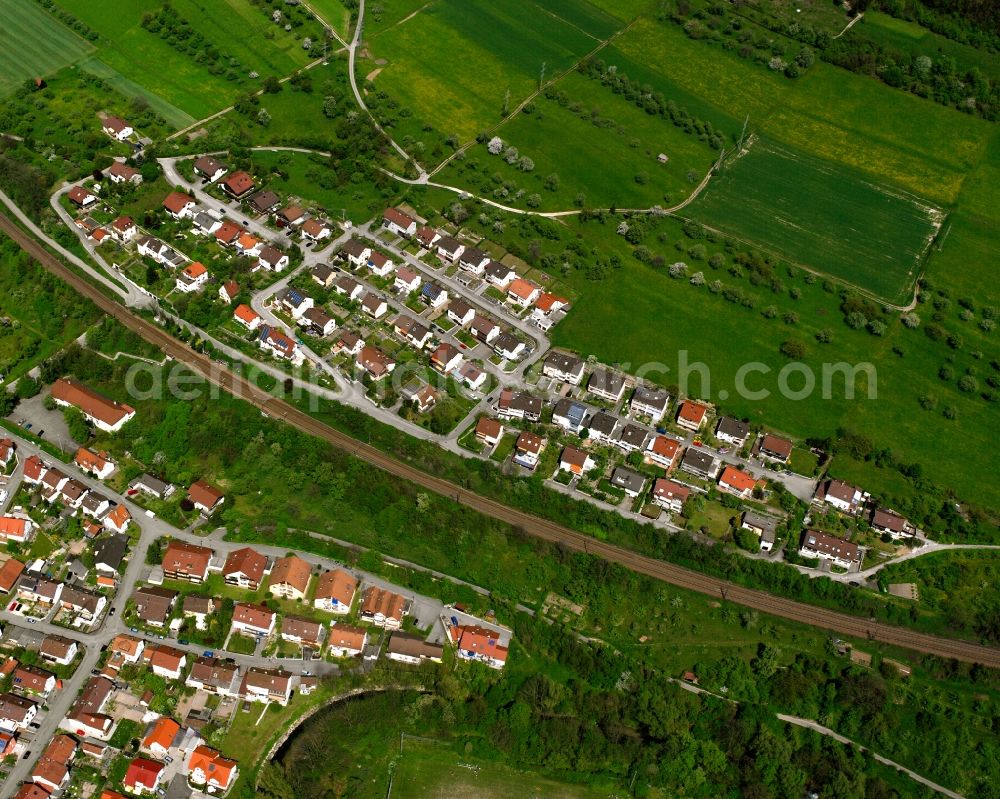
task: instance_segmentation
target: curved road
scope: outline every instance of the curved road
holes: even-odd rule
[[[41,264],[109,314],[169,355],[236,397],[248,401],[272,417],[281,419],[383,470],[520,529],[530,535],[619,564],[640,573],[677,586],[737,603],[762,612],[834,631],[852,637],[869,639],[921,652],[1000,668],[1000,650],[970,642],[944,638],[875,622],[751,589],[630,551],[471,492],[441,478],[426,473],[330,427],[212,362],[209,358],[188,348],[157,326],[137,316],[70,270],[4,215],[0,213],[0,228]]]

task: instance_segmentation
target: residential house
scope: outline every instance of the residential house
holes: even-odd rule
[[[192,752],[188,762],[188,781],[195,786],[203,786],[209,794],[224,794],[235,782],[239,773],[237,761],[224,757],[217,751],[205,745],[199,745]]]
[[[517,278],[517,274],[512,268],[492,259],[487,265],[485,271],[485,276],[488,282],[502,289],[506,289],[511,282]]]
[[[23,544],[31,539],[34,531],[34,524],[30,519],[6,516],[0,516],[0,542],[13,542],[19,544]]]
[[[354,575],[343,569],[328,570],[319,577],[313,601],[313,606],[318,609],[341,615],[349,613],[358,587],[358,582]]]
[[[252,210],[259,214],[270,214],[277,208],[280,203],[280,198],[276,193],[270,190],[263,190],[251,196],[248,200],[248,204]]]
[[[444,342],[440,344],[430,357],[431,366],[437,371],[443,374],[447,374],[461,365],[463,359],[461,354],[458,349],[449,343]]]
[[[87,189],[80,186],[72,186],[67,193],[67,197],[72,204],[82,209],[86,209],[98,203],[98,197],[94,193]]]
[[[258,590],[263,581],[267,565],[267,558],[255,550],[249,547],[244,547],[233,551],[228,555],[222,570],[222,574],[226,583],[254,591]]]
[[[890,535],[894,541],[904,537],[913,537],[917,530],[903,517],[892,510],[881,508],[877,508],[872,511],[870,518],[871,527],[878,532]]]
[[[134,417],[136,411],[129,406],[100,394],[74,379],[69,377],[56,380],[51,387],[51,396],[58,406],[63,407],[71,406],[78,408],[89,422],[104,432],[113,433],[119,431],[123,425]]]
[[[364,288],[361,283],[346,275],[343,275],[334,282],[334,289],[337,294],[346,296],[349,301],[356,301],[364,292]]]
[[[235,281],[230,280],[223,283],[219,290],[219,297],[222,302],[228,305],[232,304],[232,303],[238,295],[240,290],[239,284]]]
[[[515,361],[520,359],[523,355],[526,348],[525,344],[512,333],[513,332],[505,331],[499,334],[493,344],[494,351],[503,358],[510,361]]]
[[[722,491],[747,500],[753,495],[753,491],[757,484],[757,480],[751,475],[734,466],[725,466],[718,480],[718,485]]]
[[[385,210],[383,216],[383,226],[393,233],[399,235],[407,237],[413,236],[417,230],[417,222],[412,217],[396,208],[392,207]]]
[[[250,331],[254,331],[261,325],[262,321],[261,317],[246,304],[239,304],[235,310],[233,316],[236,321]]]
[[[243,232],[242,228],[234,222],[228,219],[223,221],[217,228],[214,228],[213,233],[217,243],[224,248],[234,247],[239,238]]]
[[[448,291],[438,284],[433,282],[425,282],[421,290],[421,300],[426,304],[433,308],[441,308],[448,302],[449,296]]]
[[[133,135],[134,131],[133,127],[123,119],[117,116],[109,115],[104,118],[102,125],[103,132],[109,136],[119,141],[124,141]]]
[[[56,689],[57,681],[55,675],[47,670],[28,664],[19,664],[12,673],[12,685],[14,689],[38,695],[47,695]]]
[[[49,634],[43,640],[39,653],[44,660],[61,665],[70,665],[76,657],[79,650],[76,641],[57,634]]]
[[[440,240],[441,236],[434,228],[423,226],[418,228],[416,235],[416,239],[419,245],[424,249],[429,250],[435,247],[436,243]]]
[[[465,250],[465,246],[455,238],[450,236],[443,236],[436,241],[436,251],[439,258],[448,263],[453,263],[458,260]]]
[[[179,192],[172,192],[162,201],[162,206],[172,218],[179,220],[193,216],[194,210],[196,206],[196,201],[190,195]]]
[[[585,427],[591,411],[586,405],[568,397],[564,397],[557,402],[553,409],[552,422],[557,425],[571,432],[577,433]]]
[[[29,485],[34,485],[39,484],[44,476],[47,472],[47,465],[36,455],[31,455],[24,461],[23,476],[23,482]]]
[[[806,530],[803,534],[799,550],[799,554],[804,557],[831,561],[835,565],[847,570],[855,563],[860,562],[860,552],[858,546],[844,539],[822,532],[814,530]]]
[[[425,325],[409,316],[400,314],[393,323],[395,333],[405,340],[410,344],[418,349],[423,349],[429,342],[433,338],[430,329]]]
[[[314,218],[311,218],[302,223],[302,234],[304,238],[314,242],[318,242],[332,237],[332,230],[329,224],[320,221]]]
[[[545,443],[544,439],[537,435],[526,431],[520,433],[515,443],[513,458],[514,462],[530,470],[534,470],[537,467],[541,451],[544,449]]]
[[[299,321],[299,325],[303,327],[311,334],[321,337],[325,337],[331,335],[336,329],[337,325],[336,320],[319,307],[314,307],[305,311]]]
[[[235,685],[239,672],[239,668],[235,663],[210,656],[204,655],[196,659],[184,685],[211,693],[215,693],[226,696],[232,696],[237,694],[237,689]]]
[[[749,434],[749,423],[729,416],[723,416],[719,421],[716,428],[715,435],[719,440],[733,445],[739,448],[743,446]]]
[[[479,276],[484,275],[486,266],[492,259],[484,252],[474,247],[466,247],[460,257],[459,262],[460,268],[473,274]]]
[[[290,261],[290,257],[271,245],[264,245],[261,249],[258,258],[258,266],[272,272],[279,273],[287,267]]]
[[[137,185],[143,182],[141,171],[121,162],[116,161],[104,172],[111,182],[116,184],[129,183]]]
[[[274,631],[277,614],[262,604],[239,602],[234,607],[232,621],[232,630],[236,632],[245,633],[252,636],[259,637],[269,636]]]
[[[571,446],[565,446],[560,457],[559,469],[570,473],[577,476],[585,474],[593,469],[596,465],[595,461],[584,451]]]
[[[212,549],[174,539],[169,542],[162,558],[162,566],[164,574],[167,578],[186,581],[194,583],[201,583],[207,578],[209,565],[213,554]],[[200,483],[196,483],[189,492],[189,499],[195,501],[191,496],[192,491]]]
[[[632,499],[636,499],[645,489],[646,479],[642,474],[623,467],[616,467],[609,482],[613,486],[622,490]]]
[[[475,431],[476,438],[486,446],[492,449],[495,448],[504,435],[504,426],[498,421],[487,416],[483,416],[478,420]]]
[[[163,627],[169,617],[178,593],[175,591],[158,586],[142,586],[135,590],[132,596],[132,600],[135,604],[137,617],[146,624],[155,627]]]
[[[427,660],[438,663],[442,661],[444,646],[427,642],[419,636],[396,632],[391,635],[389,643],[386,648],[386,656],[392,660],[413,665],[418,665]]]
[[[340,335],[333,348],[334,353],[344,352],[349,355],[358,356],[367,344],[356,332],[348,330],[342,330]]]
[[[565,315],[564,309],[569,301],[565,299],[544,291],[536,301],[530,317],[534,324],[544,330],[548,330]]]
[[[356,239],[352,238],[345,242],[341,247],[336,257],[340,260],[345,260],[351,264],[354,268],[359,268],[367,263],[372,251],[371,248]]]
[[[223,222],[217,212],[213,213],[195,210],[191,218],[195,234],[207,236],[212,236],[223,227]],[[223,239],[228,235],[230,241],[232,241],[233,234],[231,222],[226,222],[229,227],[223,235]],[[221,239],[218,243],[225,245]]]
[[[713,480],[718,472],[719,468],[719,462],[711,453],[697,447],[688,447],[681,461],[680,469],[706,480]]]
[[[363,628],[345,624],[331,623],[328,635],[328,653],[334,657],[351,657],[361,655],[367,643],[367,631]]]
[[[843,481],[831,479],[819,485],[816,496],[822,501],[833,506],[839,511],[850,514],[857,514],[862,508],[866,495],[859,489]]]
[[[118,216],[111,224],[110,229],[112,237],[121,243],[126,243],[131,241],[138,233],[138,228],[130,216]]]
[[[262,240],[246,231],[242,231],[233,244],[234,248],[241,256],[249,258],[257,258],[265,245]]]
[[[207,515],[214,511],[223,504],[225,498],[221,491],[204,481],[200,480],[192,484],[189,488],[187,498],[194,506],[198,510]],[[206,550],[210,554],[212,550]]]
[[[336,277],[337,272],[325,264],[317,264],[310,272],[312,279],[325,289],[331,288]]]
[[[631,423],[627,423],[622,429],[618,435],[615,443],[626,453],[637,452],[641,452],[645,450],[651,432],[647,428]]]
[[[135,479],[129,484],[130,494],[138,491],[157,499],[163,500],[169,498],[175,490],[174,486],[147,473]]]
[[[24,601],[33,602],[44,605],[53,605],[57,603],[64,587],[63,583],[41,575],[35,574],[24,574],[20,579],[17,585],[17,596]]]
[[[607,369],[597,369],[592,373],[587,386],[588,391],[604,399],[614,403],[620,402],[623,396],[625,388],[625,381],[622,376]]]
[[[162,716],[150,725],[140,746],[149,752],[155,757],[162,760],[167,756],[181,730],[180,724],[169,717]]]
[[[473,391],[479,391],[486,382],[487,374],[469,361],[465,361],[458,369],[456,373],[458,379],[468,388]]]
[[[181,608],[184,619],[193,618],[195,622],[196,629],[201,630],[206,630],[207,626],[208,616],[215,611],[215,600],[210,597],[200,596],[192,594],[186,594],[183,599]]]
[[[675,466],[681,447],[680,442],[665,435],[655,435],[649,442],[647,446],[646,461],[654,463],[669,471]]]
[[[46,791],[60,791],[68,785],[70,780],[69,766],[77,750],[77,742],[68,735],[61,734],[51,739],[36,763],[32,773],[32,781],[34,785],[42,787]]]
[[[127,768],[125,776],[122,782],[123,786],[127,792],[138,795],[158,793],[163,776],[164,764],[147,758],[137,757],[132,760]]]
[[[761,457],[772,461],[784,464],[788,462],[792,452],[793,444],[791,440],[770,434],[765,434],[761,441],[759,453]]]
[[[194,171],[209,183],[213,183],[217,181],[227,173],[228,167],[222,162],[211,156],[205,155],[195,160],[194,165]]]
[[[317,622],[300,617],[288,615],[281,620],[281,638],[303,646],[309,646],[317,649],[321,648],[324,632],[324,626]]]
[[[10,730],[25,729],[31,724],[38,712],[38,704],[33,700],[8,692],[0,695],[0,728]]]
[[[584,372],[584,362],[575,356],[560,351],[550,351],[544,359],[542,372],[545,376],[574,385],[579,385]]]
[[[60,603],[62,608],[78,614],[78,621],[91,623],[102,614],[108,602],[107,597],[99,593],[74,585],[65,585],[60,595]]]
[[[470,331],[475,338],[480,341],[489,345],[500,335],[501,331],[500,326],[488,317],[476,314],[471,322]]]
[[[513,280],[507,288],[507,299],[513,304],[521,308],[525,308],[531,305],[537,300],[541,293],[540,287],[532,282],[522,278],[518,278]]]
[[[250,667],[245,674],[241,683],[239,693],[246,701],[275,702],[283,706],[288,704],[291,694],[291,688],[292,674],[280,668],[272,669],[256,667]]]
[[[276,212],[275,217],[276,224],[279,228],[290,227],[297,227],[305,221],[306,217],[305,210],[299,205],[291,204]]]
[[[393,285],[394,289],[401,294],[409,294],[420,289],[422,281],[420,275],[414,270],[406,266],[402,266],[396,271]]]
[[[406,384],[401,391],[401,396],[404,403],[410,403],[420,413],[426,413],[436,404],[438,397],[437,392],[428,384],[417,381]]]
[[[600,444],[610,445],[616,443],[620,423],[618,418],[603,411],[600,411],[592,417],[589,423],[589,430],[591,439]]]
[[[377,586],[371,586],[363,592],[360,614],[362,620],[387,629],[397,629],[401,626],[403,617],[408,614],[410,607],[409,601],[403,596]]]
[[[304,599],[311,576],[311,565],[303,559],[295,555],[290,556],[276,560],[270,573],[269,592],[274,596],[279,596],[291,599]]]
[[[708,408],[704,405],[686,399],[681,405],[678,411],[676,419],[678,425],[683,428],[695,432],[699,431],[704,425],[706,421]]]
[[[6,468],[10,464],[14,457],[16,446],[14,442],[9,438],[0,439],[0,467]]]
[[[314,307],[314,300],[299,290],[291,287],[278,293],[275,298],[276,303],[282,309],[288,312],[294,320],[299,320],[304,312],[309,309]]]
[[[681,512],[684,503],[690,495],[690,489],[674,481],[664,478],[657,478],[654,482],[651,496],[654,503],[671,512],[677,513]]]
[[[127,530],[131,520],[131,514],[122,503],[113,507],[104,519],[103,524],[106,529],[114,533],[123,533]]]
[[[17,582],[23,572],[25,567],[24,563],[15,558],[9,557],[0,568],[0,593],[9,593]]]
[[[517,392],[511,389],[502,389],[500,395],[496,409],[498,417],[505,419],[522,419],[536,423],[541,417],[543,405],[542,399],[523,392]]]
[[[367,264],[370,271],[378,277],[385,278],[392,274],[395,267],[393,261],[381,252],[373,251],[368,259]]]
[[[114,690],[114,682],[105,676],[93,676],[86,683],[83,690],[71,707],[69,712],[60,726],[82,738],[88,737],[106,741],[110,737],[115,720],[103,711]]]
[[[455,645],[457,656],[463,660],[483,663],[495,669],[503,669],[508,655],[508,648],[500,644],[500,635],[498,631],[478,625],[448,625],[448,630],[451,642]]]
[[[760,539],[760,551],[765,552],[772,551],[776,539],[777,519],[748,509],[742,516],[741,527],[755,533]]]
[[[396,366],[395,360],[385,354],[374,346],[367,345],[362,348],[356,359],[356,366],[363,369],[376,381],[388,376]]]
[[[641,386],[637,386],[630,401],[630,409],[632,413],[650,417],[651,421],[655,424],[659,422],[665,414],[669,403],[669,395],[665,390]]]
[[[110,574],[118,574],[122,563],[128,550],[129,537],[119,534],[115,534],[96,541],[93,547],[95,570]]]
[[[109,659],[106,664],[117,672],[122,666],[135,664],[140,662],[145,646],[144,640],[124,633],[115,637],[108,646]]]
[[[361,302],[362,310],[365,314],[374,319],[380,319],[388,310],[388,305],[385,299],[379,295],[373,292],[367,292],[363,297]]]
[[[205,266],[199,262],[193,262],[178,273],[175,282],[176,289],[184,293],[190,293],[200,290],[208,280],[209,274]]]
[[[457,298],[449,304],[448,311],[448,318],[463,327],[471,322],[475,317],[476,313],[474,307],[462,298]]]
[[[107,452],[98,453],[88,448],[81,447],[77,451],[74,457],[74,463],[82,470],[102,480],[110,476],[114,471],[116,467],[114,463],[107,458]]]

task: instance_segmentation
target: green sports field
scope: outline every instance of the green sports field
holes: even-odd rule
[[[875,184],[850,170],[781,146],[765,139],[753,143],[747,153],[725,165],[703,193],[683,213],[705,224],[776,253],[796,263],[854,285],[892,303],[904,304],[912,293],[914,283],[943,214],[925,202],[897,190]]]
[[[58,21],[32,0],[0,0],[0,24],[3,30],[3,46],[0,50],[0,96],[8,94],[28,79],[38,76],[45,77],[70,64],[74,63],[94,50],[94,46]]]

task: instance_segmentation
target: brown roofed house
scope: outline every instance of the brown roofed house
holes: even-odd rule
[[[270,574],[269,590],[272,595],[281,596],[292,599],[300,599],[305,597],[311,574],[311,564],[294,554],[276,561]]]
[[[165,575],[170,578],[184,580],[197,583],[201,583],[207,578],[209,565],[213,554],[212,549],[177,540],[171,540],[163,556],[162,564]]]

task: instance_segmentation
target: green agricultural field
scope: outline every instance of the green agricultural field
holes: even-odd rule
[[[873,184],[849,170],[785,148],[765,139],[754,143],[745,155],[728,161],[695,202],[682,212],[702,222],[815,270],[872,293],[891,303],[906,304],[944,213],[902,192]]]
[[[340,0],[312,0],[309,4],[313,11],[333,27],[341,37],[347,40],[351,32],[351,13]],[[334,40],[331,44],[331,48],[339,46]]]
[[[202,118],[224,108],[240,93],[260,87],[263,78],[272,75],[282,77],[308,62],[308,55],[300,46],[302,36],[308,35],[301,27],[287,33],[247,0],[226,0],[205,5],[193,0],[174,0],[171,5],[177,15],[210,41],[212,45],[236,61],[226,63],[226,72],[209,68],[196,53],[182,53],[170,46],[164,39],[140,26],[144,15],[158,11],[165,4],[159,0],[111,0],[98,4],[81,0],[61,0],[61,5],[102,35],[96,55],[108,67],[195,118]],[[251,71],[257,71],[261,78],[252,81],[248,76]]]
[[[28,79],[38,76],[47,76],[70,64],[74,63],[94,50],[94,46],[65,26],[32,0],[0,0],[0,19],[3,25],[4,37],[3,47],[0,51],[0,97],[8,94]]]
[[[989,123],[887,87],[879,82],[818,62],[795,82],[733,55],[690,39],[676,26],[641,20],[615,41],[615,47],[633,60],[646,65],[650,72],[740,120],[749,117],[750,128],[835,163],[843,163],[875,178],[880,183],[891,183],[943,205],[953,202],[959,193],[964,175],[977,164],[994,129]],[[653,86],[671,96],[654,81]]]
[[[405,23],[373,36],[368,44],[372,60],[386,60],[374,83],[399,101],[413,118],[411,126],[400,125],[400,131],[418,135],[421,121],[431,123],[447,135],[455,134],[465,141],[500,120],[508,91],[510,110],[537,88],[543,66],[548,77],[568,68],[599,44],[596,38],[525,0],[515,0],[500,5],[481,0],[439,0]]]
[[[144,99],[154,111],[162,116],[170,126],[176,129],[181,129],[195,122],[195,118],[188,113],[168,102],[159,95],[150,91],[140,84],[126,77],[96,56],[92,56],[79,63],[79,68],[99,77],[125,97],[134,98],[138,97]]]
[[[491,178],[496,172],[525,192],[518,200],[514,190],[497,199],[522,208],[533,192],[541,197],[540,211],[573,209],[576,196],[585,195],[587,207],[647,208],[656,205],[669,206],[685,198],[711,167],[717,156],[708,144],[674,126],[669,120],[648,114],[595,81],[573,71],[558,82],[554,89],[567,95],[570,101],[566,108],[554,99],[537,98],[534,112],[519,114],[494,132],[535,164],[529,173],[490,153],[482,143],[470,149],[465,160],[452,162],[436,179],[451,185],[474,186],[484,181],[487,196],[497,188]],[[559,187],[554,192],[546,188],[545,181],[553,173],[560,177]],[[656,158],[661,152],[669,155],[669,162],[661,165]],[[479,169],[473,172],[473,161]]]
[[[545,797],[549,799],[604,799],[621,791],[613,786],[572,785],[518,770],[506,765],[460,755],[444,746],[410,738],[404,742],[402,755],[394,772],[388,799],[501,799],[522,799],[526,797]]]
[[[600,39],[607,39],[615,34],[622,26],[622,21],[617,15],[613,15],[587,0],[537,0],[537,5],[546,11],[576,27],[590,35]]]

